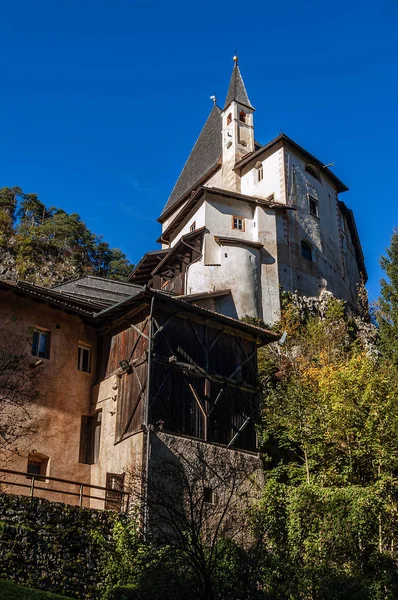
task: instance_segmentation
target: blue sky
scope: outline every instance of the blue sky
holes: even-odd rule
[[[141,0],[2,0],[0,47],[0,186],[20,185],[25,192],[36,192],[44,203],[79,213],[88,226],[136,262],[144,252],[155,248],[160,227],[156,220],[211,108],[210,95],[216,93],[220,104],[224,101],[233,64],[231,59],[237,47],[241,70],[251,100],[255,107],[255,136],[264,144],[282,131],[326,163],[335,162],[334,171],[351,189],[340,197],[354,210],[369,272],[369,292],[376,297],[380,275],[379,258],[387,246],[394,226],[398,226],[397,135],[398,0],[316,2],[312,1],[268,3],[261,1],[221,3]]]

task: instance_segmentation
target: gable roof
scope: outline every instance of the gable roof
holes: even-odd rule
[[[237,62],[236,62],[234,66],[230,81],[229,87],[225,103],[224,110],[228,107],[231,102],[235,101],[253,110],[255,109],[251,104],[249,99],[247,93]]]
[[[193,189],[209,174],[218,166],[222,152],[222,126],[221,109],[215,104],[190,154],[163,210],[159,218],[160,223],[164,220],[171,210],[175,208],[186,195]]]
[[[324,163],[311,154],[285,134],[283,132],[265,145],[260,147],[259,149],[247,155],[235,164],[235,170],[239,170],[258,157],[264,152],[280,142],[283,144],[288,144],[305,156],[308,161],[316,165],[321,171],[323,173],[327,174],[334,184],[338,193],[348,191],[348,187],[328,168],[324,167]]]

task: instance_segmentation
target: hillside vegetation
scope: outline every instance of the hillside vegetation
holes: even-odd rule
[[[27,194],[17,187],[11,188],[5,187],[0,189],[0,279],[22,279],[29,282],[47,286],[72,278],[87,274],[91,274],[114,279],[124,280],[133,268],[124,254],[118,249],[110,248],[108,243],[90,231],[77,213],[68,214],[64,210],[54,207],[47,207],[41,202],[36,194]]]
[[[36,590],[7,581],[3,580],[0,580],[0,598],[3,600],[72,600],[68,597],[48,592]]]

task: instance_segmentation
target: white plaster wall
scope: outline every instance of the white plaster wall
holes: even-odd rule
[[[274,193],[274,201],[285,204],[286,200],[284,190],[284,163],[283,148],[280,148],[268,156],[262,157],[250,164],[250,168],[247,168],[242,171],[241,184],[241,193],[256,197],[267,198]],[[263,179],[257,182],[257,168],[254,167],[257,162],[261,162],[263,166]]]
[[[265,246],[260,253],[260,271],[261,277],[260,298],[259,300],[261,307],[260,315],[264,322],[271,325],[280,318],[280,303],[278,266],[276,218],[274,209],[268,209],[258,206],[255,212],[255,219],[258,241]]]
[[[171,247],[175,246],[177,242],[181,239],[181,237],[190,232],[191,225],[195,222],[195,228],[198,229],[206,225],[206,221],[205,204],[202,199],[195,207],[187,216],[177,230],[172,234],[171,238]]]

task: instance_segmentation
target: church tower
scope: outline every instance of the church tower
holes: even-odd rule
[[[234,66],[231,78],[224,108],[222,112],[222,177],[223,187],[232,191],[240,192],[240,178],[234,170],[235,164],[246,155],[254,151],[254,137],[253,118],[254,108],[251,104],[242,78],[238,64],[238,57],[234,56]]]

